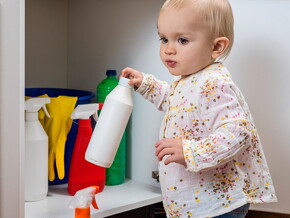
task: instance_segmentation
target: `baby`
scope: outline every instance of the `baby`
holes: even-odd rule
[[[160,56],[163,63],[171,74],[176,76],[171,84],[156,79],[153,75],[145,74],[131,68],[127,68],[122,71],[122,76],[130,78],[130,82],[141,95],[156,105],[158,109],[166,113],[163,120],[160,133],[160,140],[155,144],[159,165],[160,184],[162,191],[164,208],[168,217],[245,217],[250,203],[276,202],[276,198],[274,189],[259,137],[247,104],[241,92],[233,81],[229,72],[220,61],[229,55],[234,39],[232,10],[228,0],[167,0],[161,9],[158,20],[158,33],[160,37]]]

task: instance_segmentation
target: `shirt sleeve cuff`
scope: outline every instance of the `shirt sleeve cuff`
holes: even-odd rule
[[[196,162],[194,156],[194,154],[192,150],[191,146],[193,142],[193,140],[187,140],[183,139],[183,151],[186,164],[187,167],[186,168],[187,171],[191,171],[195,172],[198,171],[199,166]]]
[[[150,75],[148,74],[142,73],[143,77],[142,83],[141,84],[135,91],[140,93],[141,94],[142,94],[147,90],[149,85],[150,85]]]

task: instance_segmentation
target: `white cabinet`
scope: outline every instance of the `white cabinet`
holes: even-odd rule
[[[126,66],[141,66],[141,70],[150,69],[144,57],[153,53],[158,61],[158,52],[153,51],[149,48],[143,50],[144,42],[158,50],[158,43],[157,36],[153,39],[147,28],[157,31],[155,21],[162,1],[145,1],[141,3],[133,1],[87,1],[65,0],[11,0],[7,1],[1,0],[1,64],[1,130],[1,185],[0,217],[24,217],[24,201],[23,197],[24,189],[23,183],[24,161],[24,87],[50,87],[82,89],[94,91],[98,83],[105,78],[106,69],[115,69],[119,71]],[[145,103],[138,96],[135,100],[136,112],[133,112],[131,126],[140,125],[132,131],[128,152],[128,181],[120,186],[106,188],[100,201],[104,209],[100,210],[102,215],[110,215],[161,201],[161,196],[158,184],[151,176],[151,172],[157,169],[157,163],[154,156],[154,144],[158,137],[159,122],[147,131],[145,131],[146,122],[140,122],[138,117],[145,116],[140,120],[161,119],[162,114],[155,111],[152,106],[148,111],[154,111],[153,115],[140,113]],[[50,217],[46,210],[55,216],[66,213],[69,196],[64,194],[54,193],[54,187],[45,201],[26,204],[26,217],[33,217],[35,213],[40,217]],[[113,201],[103,201],[109,197],[114,198],[114,194],[124,195],[131,192],[127,202],[119,198],[119,205]],[[154,68],[158,68],[162,65],[158,62]],[[24,23],[26,19],[26,31],[24,33]],[[58,205],[59,199],[62,204]],[[24,71],[24,60],[26,66]],[[148,16],[148,20],[143,19]],[[155,40],[152,45],[151,40]],[[135,198],[131,198],[135,194]]]
[[[23,1],[15,0],[0,0],[0,217],[24,217],[23,173],[24,161],[24,115],[23,111],[24,105],[24,101],[23,97],[24,93],[24,6]]]

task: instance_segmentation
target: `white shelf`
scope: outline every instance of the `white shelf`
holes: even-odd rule
[[[131,180],[127,180],[124,184],[115,186],[106,186],[102,192],[96,195],[97,203],[100,209],[96,210],[91,207],[91,218],[97,218],[104,217],[116,214],[138,208],[159,202],[161,201],[161,193],[160,188]],[[44,200],[36,202],[25,202],[25,218],[70,218],[74,217],[74,210],[69,208],[68,205],[72,197],[72,196],[67,193],[67,183],[62,185],[50,186],[48,196]]]

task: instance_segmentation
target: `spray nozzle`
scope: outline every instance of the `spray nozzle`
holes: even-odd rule
[[[88,119],[93,115],[96,122],[98,118],[98,116],[97,111],[102,109],[103,103],[94,103],[92,104],[88,104],[78,105],[74,110],[71,116],[72,119]]]
[[[39,97],[35,98],[30,98],[25,101],[25,108],[26,112],[30,113],[34,113],[38,112],[41,108],[43,109],[46,115],[46,116],[50,118],[50,116],[46,108],[45,104],[51,103],[50,102],[50,98],[48,97]]]
[[[95,196],[99,191],[99,187],[97,186],[90,186],[90,187],[80,190],[77,192],[76,193],[71,201],[70,200],[69,207],[71,208],[75,208],[75,216],[76,218],[85,217],[90,217],[90,207],[91,203],[92,205],[95,209],[99,209],[96,202],[95,197]]]

